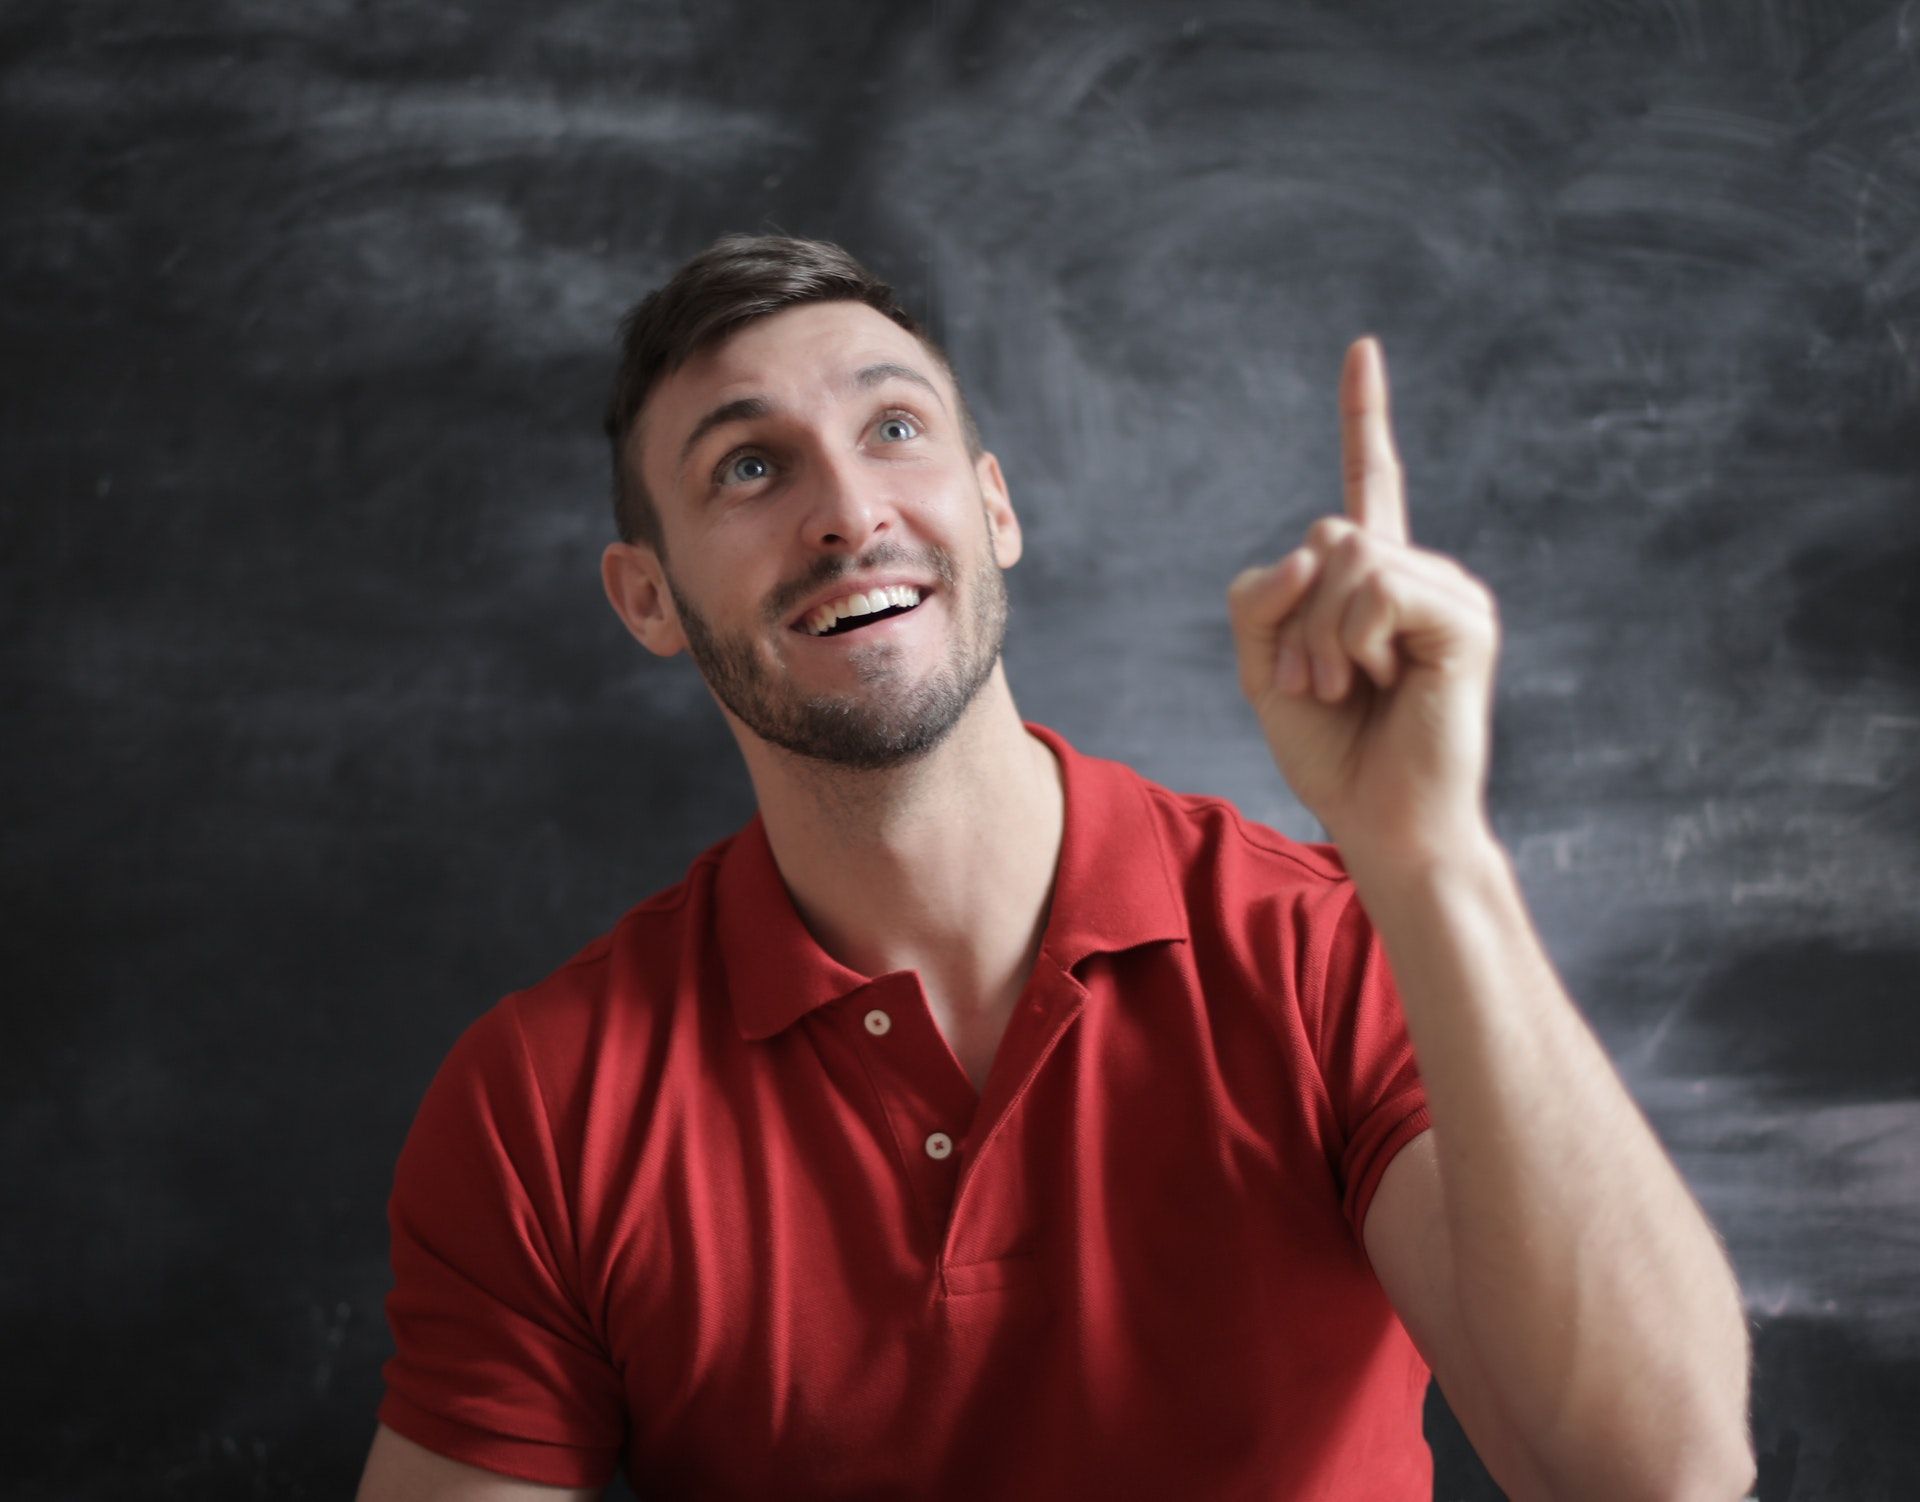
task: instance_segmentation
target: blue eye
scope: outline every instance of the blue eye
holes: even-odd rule
[[[891,442],[901,442],[918,435],[919,430],[913,420],[902,415],[895,414],[884,418],[880,425],[880,433]],[[893,436],[893,430],[899,430],[897,436]]]
[[[716,478],[719,483],[750,483],[766,478],[770,472],[770,467],[763,456],[753,453],[741,453],[724,461]],[[746,466],[757,466],[757,470],[749,472]]]

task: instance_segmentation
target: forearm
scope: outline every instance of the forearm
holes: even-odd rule
[[[1555,1496],[1659,1497],[1734,1496],[1751,1474],[1746,1412],[1749,1347],[1738,1287],[1716,1236],[1560,983],[1536,936],[1508,860],[1489,832],[1435,862],[1347,857],[1360,895],[1389,955],[1429,1100],[1461,1317],[1510,1414],[1563,1486]]]

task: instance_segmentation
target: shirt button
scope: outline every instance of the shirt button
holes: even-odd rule
[[[878,1036],[886,1034],[891,1028],[890,1016],[884,1010],[874,1009],[865,1014],[864,1023],[869,1033]]]
[[[949,1156],[952,1150],[952,1141],[946,1133],[934,1132],[926,1138],[924,1146],[929,1157],[936,1159],[944,1159]]]

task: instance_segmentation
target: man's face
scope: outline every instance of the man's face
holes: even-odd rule
[[[995,670],[1004,638],[1008,604],[1000,570],[1019,557],[1019,533],[994,459],[968,456],[955,391],[938,361],[911,335],[863,304],[805,304],[757,321],[663,380],[649,397],[633,440],[666,534],[670,566],[646,554],[635,566],[657,571],[666,593],[656,640],[634,629],[656,652],[686,646],[716,698],[754,735],[797,754],[848,767],[881,768],[921,755],[945,738]],[[830,608],[856,594],[892,613],[845,614],[825,632]]]

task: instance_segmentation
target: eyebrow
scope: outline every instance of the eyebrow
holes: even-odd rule
[[[863,391],[870,390],[890,380],[903,380],[920,386],[934,395],[944,408],[945,404],[934,384],[922,373],[910,367],[890,362],[881,362],[868,365],[855,372],[848,384],[853,389]]]
[[[775,406],[763,396],[746,396],[720,405],[705,413],[694,426],[682,447],[677,468],[683,470],[695,447],[712,431],[725,425],[764,418],[772,414]],[[933,395],[944,409],[946,404],[938,389],[928,377],[913,368],[894,362],[878,362],[861,367],[840,385],[842,390],[866,392],[892,381],[904,381],[920,386]]]

